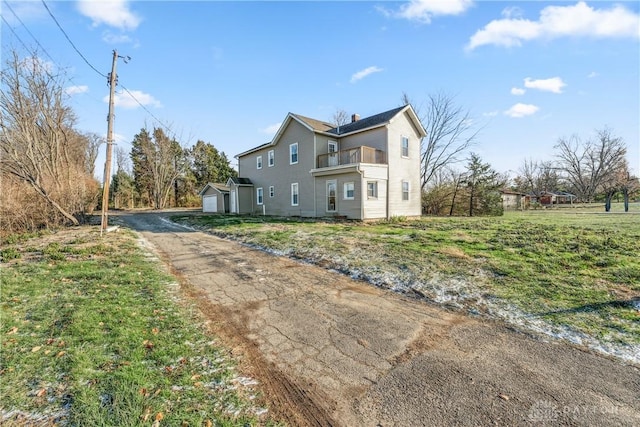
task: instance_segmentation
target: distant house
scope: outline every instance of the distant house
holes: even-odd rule
[[[241,153],[237,155],[239,177],[228,180],[230,213],[254,213],[272,215],[314,217],[337,217],[359,219],[377,219],[395,216],[421,216],[420,164],[420,143],[426,132],[411,106],[406,105],[362,119],[354,113],[350,123],[339,126],[292,113],[287,115],[272,141]]]
[[[538,195],[530,194],[532,204],[533,203],[538,203],[542,206],[551,206],[561,204],[571,204],[577,200],[577,196],[567,192],[557,191],[543,191]]]
[[[230,198],[229,200],[230,190],[228,185],[219,183],[208,183],[200,192],[199,194],[202,198],[202,212],[219,213],[230,213]]]
[[[504,210],[517,210],[528,209],[530,202],[530,198],[527,194],[510,190],[501,190],[501,196]]]

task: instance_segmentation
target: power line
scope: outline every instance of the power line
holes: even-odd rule
[[[170,126],[169,126],[165,124],[159,119],[136,98],[127,88],[122,85],[118,85],[141,107],[157,122],[162,126],[168,130],[171,130]]]
[[[9,9],[13,15],[20,23],[25,29],[32,38],[34,39],[37,44],[52,62],[56,63],[56,62],[44,47],[40,43],[38,39],[32,34],[28,28],[16,13],[10,5],[6,0],[3,0],[4,3]],[[16,33],[12,31],[17,38],[22,42],[19,38]],[[30,50],[26,46],[24,47],[28,50]],[[4,16],[3,19],[4,21]],[[6,24],[6,19],[5,22]],[[24,42],[23,45],[24,46]]]
[[[108,78],[108,76],[102,73],[91,64],[79,50],[71,40],[65,31],[59,23],[47,5],[45,0],[40,0],[60,30],[74,49],[85,62],[91,68],[97,73],[104,78]]]

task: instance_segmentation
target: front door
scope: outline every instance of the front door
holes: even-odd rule
[[[337,180],[329,180],[326,185],[327,203],[326,212],[336,212],[337,187]]]
[[[329,141],[328,144],[328,154],[329,152],[328,161],[328,165],[331,166],[337,166],[338,164],[338,146],[337,142],[333,141]]]

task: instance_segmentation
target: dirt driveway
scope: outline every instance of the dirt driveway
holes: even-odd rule
[[[139,231],[182,280],[185,289],[198,300],[198,306],[211,321],[213,329],[240,356],[249,374],[260,382],[272,414],[294,426],[314,425],[325,426],[557,425],[640,426],[640,369],[566,344],[546,341],[513,330],[500,323],[480,320],[382,290],[331,271],[258,251],[205,233],[191,231],[162,219],[170,214],[138,213],[119,215],[130,227]]]

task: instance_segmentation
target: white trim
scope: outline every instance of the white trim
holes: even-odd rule
[[[299,161],[299,147],[298,142],[296,142],[289,145],[289,163],[290,165],[297,164]],[[295,150],[296,160],[294,161],[292,160],[293,154],[293,148],[295,145]]]
[[[272,198],[275,196],[275,188],[272,184],[272,186],[269,186],[269,197]]]
[[[402,135],[401,136],[401,157],[404,158],[409,158],[409,141],[410,143],[409,137]],[[407,143],[406,150],[406,156],[404,153],[404,143],[405,139]]]
[[[328,212],[336,212],[337,210],[338,189],[337,185],[337,181],[336,179],[332,179],[330,180],[326,180],[325,189],[325,211]],[[330,198],[329,190],[329,186],[332,185],[334,189],[334,202],[333,209],[329,209],[329,196]]]
[[[263,166],[262,155],[260,155],[256,157],[256,168],[258,169],[262,169]]]
[[[296,182],[291,184],[291,206],[299,206],[299,183]],[[296,197],[295,203],[294,200],[294,194]],[[295,191],[294,193],[294,189],[295,187]]]
[[[268,162],[268,167],[273,167],[275,164],[275,151],[273,150],[269,150],[267,154],[267,159],[268,157],[267,164]]]
[[[404,180],[402,180],[401,187],[401,200],[404,201],[409,201],[410,197],[410,181]],[[405,183],[407,188],[406,195],[407,198],[405,200],[405,190],[404,192]]]
[[[367,198],[370,199],[378,199],[378,182],[377,180],[375,181],[367,181]],[[373,185],[374,193],[376,194],[370,195],[369,194],[369,185],[371,184]]]
[[[260,187],[256,188],[256,204],[259,205],[263,205],[264,203],[264,194],[263,187]]]
[[[351,181],[349,182],[345,182],[343,185],[343,200],[355,200],[355,182]],[[350,184],[353,195],[349,197],[348,194],[347,196],[348,192],[347,186]]]

